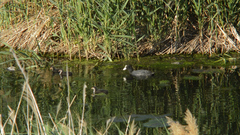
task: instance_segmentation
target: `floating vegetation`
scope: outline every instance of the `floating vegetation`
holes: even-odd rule
[[[199,80],[204,79],[200,76],[195,76],[187,75],[183,77],[183,79],[188,80]]]
[[[146,127],[151,128],[162,127],[166,127],[170,125],[167,123],[167,119],[164,117],[165,118],[156,119],[158,118],[152,119],[151,119],[147,122],[143,123],[143,126]]]
[[[192,72],[195,73],[200,73],[207,74],[220,73],[224,73],[225,71],[221,69],[192,69]]]
[[[223,54],[225,55],[220,55],[220,56],[219,60],[215,61],[215,63],[223,62],[223,64],[226,64],[228,62],[232,64],[235,64],[237,59],[227,54]]]
[[[170,116],[166,114],[167,115],[143,115],[137,114],[133,114],[131,115],[122,117],[118,117],[114,118],[113,122],[126,122],[127,119],[130,118],[130,121],[143,121],[148,120],[147,122],[143,123],[143,126],[146,127],[152,127],[150,128],[159,127],[164,127],[168,126],[166,116]]]
[[[162,80],[159,82],[159,86],[164,87],[169,86],[170,82],[169,80]]]

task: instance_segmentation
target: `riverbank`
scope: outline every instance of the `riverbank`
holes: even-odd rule
[[[135,2],[125,1],[120,1],[116,2],[99,0],[95,1],[88,0],[79,2],[74,0],[61,2],[57,1],[56,2],[45,0],[38,2],[18,2],[6,0],[0,3],[1,17],[0,28],[1,32],[0,39],[0,46],[4,47],[8,45],[17,50],[22,49],[33,51],[37,54],[43,56],[51,54],[55,56],[66,55],[69,59],[76,58],[82,58],[89,59],[94,58],[111,61],[114,59],[137,57],[150,55],[177,54],[188,53],[186,54],[198,53],[211,55],[214,53],[227,53],[231,51],[239,52],[240,46],[240,41],[239,30],[240,20],[238,15],[239,9],[239,3],[232,1],[208,3],[208,1],[177,1],[167,3],[163,2],[133,1]]]

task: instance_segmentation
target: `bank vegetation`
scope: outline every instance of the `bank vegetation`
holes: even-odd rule
[[[31,0],[4,0],[0,2],[0,46],[5,48],[7,44],[16,50],[21,50],[32,51],[41,56],[51,55],[56,56],[64,55],[71,59],[74,58],[85,58],[87,59],[94,58],[111,61],[114,59],[128,58],[150,55],[177,54],[188,53],[186,54],[198,53],[211,55],[214,53],[224,53],[232,51],[238,52],[240,48],[240,38],[239,34],[240,28],[240,4],[238,0],[228,0],[224,1],[220,0],[213,1],[205,0],[150,0],[119,0],[115,1],[105,0],[43,0],[39,1]]]

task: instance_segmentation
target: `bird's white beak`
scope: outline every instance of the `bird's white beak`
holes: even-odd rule
[[[127,69],[127,65],[124,65],[126,66],[122,69],[125,70]]]

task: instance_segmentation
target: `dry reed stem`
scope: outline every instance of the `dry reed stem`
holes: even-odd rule
[[[3,126],[3,130],[4,129],[7,123],[12,124],[8,122],[11,121],[10,115],[6,120]],[[9,105],[8,109],[10,107]]]
[[[240,37],[238,33],[237,32],[236,28],[232,25],[230,27],[232,34],[239,43],[240,43]]]
[[[54,126],[53,129],[54,132],[54,128],[56,132],[57,130],[58,134],[60,134],[57,127],[57,125],[53,119],[50,113],[49,112],[49,116]]]
[[[81,122],[80,131],[80,135],[82,135],[82,131],[84,119],[85,107],[86,91],[86,87],[87,88],[86,82],[85,81],[83,88],[83,102],[82,115]]]
[[[8,44],[13,48],[22,49],[26,49],[35,51],[36,53],[40,52],[47,53],[60,53],[69,54],[69,50],[68,46],[65,45],[65,43],[57,41],[53,41],[51,38],[53,33],[59,33],[60,31],[60,27],[58,20],[54,20],[52,23],[52,26],[50,26],[51,20],[52,22],[51,18],[57,18],[59,15],[59,10],[54,9],[54,8],[49,11],[47,16],[44,10],[44,8],[42,8],[37,16],[34,16],[28,19],[30,21],[26,22],[22,22],[18,24],[14,27],[10,29],[2,31],[1,34],[0,39]],[[1,44],[0,44],[1,47],[5,45]],[[76,46],[71,49],[77,48],[77,46]]]
[[[141,131],[140,133],[141,129],[139,128],[136,134],[136,135],[140,135]]]
[[[153,52],[154,50],[155,52],[155,49],[152,42],[148,41],[146,42],[136,44],[138,45],[137,50],[140,55],[152,54]],[[138,52],[135,51],[131,52],[136,54]]]
[[[37,53],[41,52],[42,53],[56,53],[74,55],[78,53],[78,45],[71,42],[70,43],[67,37],[65,37],[65,41],[66,40],[64,43],[61,39],[59,40],[53,39],[53,34],[55,33],[57,34],[61,32],[60,25],[60,20],[58,20],[59,15],[60,17],[59,10],[51,7],[47,14],[44,8],[42,8],[39,12],[39,14],[29,18],[27,22],[21,22],[10,29],[8,29],[1,31],[0,40],[9,44],[12,48],[17,49],[26,49],[35,51]],[[0,47],[1,47],[5,46],[1,42]]]
[[[125,134],[123,135],[127,135],[128,130],[130,121],[131,119],[131,115],[130,115],[127,122],[127,126],[125,132]]]
[[[137,128],[135,124],[135,121],[133,120],[130,127],[129,132],[129,134],[127,135],[134,135],[135,131],[136,133]]]
[[[19,103],[18,101],[18,105],[15,113],[13,109],[12,110],[10,106],[8,106],[9,112],[10,123],[11,122],[10,124],[12,125],[11,134],[12,135],[14,131],[14,127],[16,124],[17,133],[19,133],[16,121],[17,115],[22,101],[24,90],[25,88],[26,90],[26,82],[24,82],[23,89],[20,99]]]
[[[196,49],[199,43],[199,39],[200,39],[199,35],[197,36],[193,39],[187,43],[185,44],[187,45],[183,45],[179,48],[178,49],[178,50],[180,54],[185,52],[186,53],[192,53],[194,49],[195,50]]]
[[[68,127],[69,130],[68,130],[68,134],[75,134],[74,129],[73,121],[70,108],[71,108],[71,107],[73,103],[76,98],[76,95],[75,95],[70,103],[68,100],[70,99],[67,98],[68,105],[68,109],[66,114],[65,117],[61,118],[58,123],[59,124],[64,128],[64,130],[63,132],[67,132],[65,131],[67,128],[65,127]],[[61,108],[61,99],[57,107],[57,113],[58,114]],[[60,132],[58,131],[57,126],[52,118],[51,118],[53,125],[54,123],[54,128],[57,129],[57,132]],[[68,117],[69,121],[68,126],[65,125],[63,124]],[[57,114],[56,116],[55,119],[57,119]],[[50,113],[49,116],[51,117]],[[72,128],[71,126],[72,124]]]
[[[81,119],[79,115],[77,115],[78,121],[79,130],[81,128],[80,127],[82,124],[85,130],[86,135],[87,134],[87,130],[86,126],[87,128],[87,123],[85,121],[81,122]],[[78,135],[80,135],[80,130],[79,131]]]
[[[188,131],[188,134],[191,135],[198,135],[198,128],[195,117],[193,116],[189,110],[188,108],[185,113],[185,118],[183,119],[187,122],[188,126],[186,126],[186,131]]]
[[[231,51],[236,51],[238,52],[240,48],[239,44],[237,44],[231,39],[229,35],[233,35],[233,36],[236,40],[236,41],[240,42],[240,37],[235,28],[231,25],[228,27],[223,29],[217,23],[218,29],[213,30],[215,31],[218,30],[218,34],[214,34],[217,33],[212,31],[210,34],[208,31],[203,32],[206,33],[203,37],[200,37],[200,35],[196,35],[195,37],[191,39],[187,42],[183,42],[183,43],[174,40],[174,34],[169,34],[171,35],[168,43],[164,43],[168,45],[165,45],[162,50],[162,51],[155,53],[156,55],[167,54],[180,53],[178,54],[186,53],[190,54],[195,53],[210,54],[219,52],[219,50],[223,53]],[[229,32],[228,28],[232,31]],[[189,39],[187,35],[186,38],[188,38]],[[194,35],[189,36],[190,37]]]
[[[74,126],[72,116],[70,106],[71,108],[70,97],[70,90],[69,75],[68,68],[68,64],[66,64],[66,68],[67,78],[68,94],[67,100],[68,106],[68,117],[69,121],[68,119],[69,125],[69,135],[71,131],[71,129],[73,129],[72,131],[75,135],[74,131]],[[72,102],[73,104],[73,102],[75,98],[74,98]]]
[[[2,121],[2,114],[0,114],[0,125],[1,135],[5,135],[4,126],[3,128]]]
[[[99,135],[104,135],[108,134],[108,131],[113,122],[115,118],[116,117],[109,119],[106,121],[106,128],[104,132],[102,134],[102,132],[97,130],[97,129],[93,127],[97,133]]]
[[[230,45],[235,45],[235,44],[232,40],[228,35],[229,34],[225,33],[225,31],[217,24],[218,27],[222,33],[225,40],[229,42]]]
[[[196,119],[194,118],[188,108],[185,113],[185,117],[184,119],[187,123],[189,125],[185,126],[182,125],[178,122],[176,122],[171,119],[172,118],[166,117],[167,118],[167,122],[170,126],[169,130],[172,135],[197,135],[199,134],[198,127],[196,121]]]
[[[93,127],[95,130],[97,135],[103,135],[103,133],[102,132],[97,130],[97,129]]]
[[[28,123],[34,123],[33,122],[34,115],[32,111],[31,117],[29,119],[27,124],[29,125],[27,125],[28,129],[27,130],[29,135],[32,134],[32,127],[33,129],[34,125]],[[39,134],[39,129],[38,132]],[[27,118],[28,118],[28,117],[27,116]],[[27,122],[27,119],[26,120]]]
[[[166,117],[168,121],[167,122],[170,126],[170,128],[169,129],[171,134],[174,135],[185,135],[185,131],[184,126],[183,126],[178,122],[173,121],[171,118],[167,117]]]
[[[15,124],[14,123],[13,121],[14,121],[15,112],[8,104],[8,109],[9,109],[8,113],[9,119],[8,123],[11,125]]]
[[[75,135],[74,130],[75,129],[68,128],[70,127],[62,123],[59,123],[61,127],[61,131],[60,134],[69,135]]]
[[[107,125],[107,127],[104,133],[102,134],[107,134],[108,129],[109,129],[112,124],[114,119],[111,119],[110,123],[108,120]]]
[[[129,116],[127,123],[127,125],[124,135],[134,135],[135,132],[136,134],[136,130],[138,135],[139,133],[140,135],[140,129],[138,129],[138,132],[137,129],[134,119],[130,124],[131,118],[131,116]],[[111,119],[112,121],[115,119]]]
[[[24,84],[24,87],[22,93],[22,97],[19,99],[21,100],[23,96],[27,101],[28,105],[30,105],[32,108],[33,113],[34,111],[36,118],[37,116],[38,126],[40,129],[40,133],[42,134],[46,134],[46,133],[43,120],[42,119],[40,111],[38,107],[37,102],[34,95],[28,82],[28,77],[25,71],[22,67],[13,49],[11,47],[10,52],[12,52],[14,58],[25,79],[26,80]],[[19,102],[17,111],[18,113],[18,110],[20,106],[20,102]],[[12,128],[12,133],[13,131],[14,125]],[[18,114],[16,113],[15,118],[16,120],[16,115]]]
[[[69,106],[68,113],[68,120],[69,124],[68,122],[69,129],[69,133],[70,135],[70,130],[73,129],[73,132],[75,135],[74,130],[74,126],[72,116],[70,106],[70,105],[69,101],[70,103],[69,98],[67,98],[68,108]]]
[[[59,112],[61,109],[62,100],[61,99],[57,106],[57,109],[55,119],[57,119],[57,117],[59,113]]]

